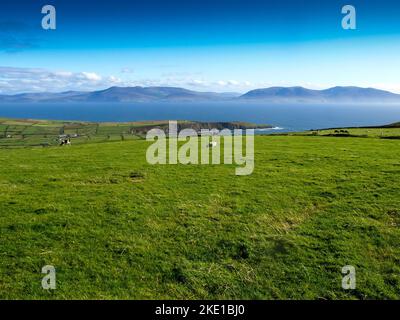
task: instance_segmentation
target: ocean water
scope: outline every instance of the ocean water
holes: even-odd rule
[[[337,127],[382,125],[400,121],[400,105],[295,105],[227,102],[217,103],[98,103],[94,104],[90,103],[70,104],[65,103],[55,104],[50,103],[10,104],[0,104],[0,117],[57,120],[102,121],[122,122],[127,121],[156,120],[184,120],[207,121],[243,121],[261,124],[268,124],[274,126],[273,130],[260,131],[266,133],[281,131],[295,131]]]

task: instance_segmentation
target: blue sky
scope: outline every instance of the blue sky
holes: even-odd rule
[[[377,0],[340,1],[334,0],[282,0],[278,1],[234,0],[139,1],[63,0],[48,1],[17,0],[2,0],[0,4],[0,93],[9,93],[43,91],[87,90],[103,89],[110,86],[157,85],[179,86],[202,91],[232,91],[243,92],[259,87],[300,85],[311,88],[323,88],[340,85],[370,86],[400,92],[400,5],[399,1]],[[47,4],[55,5],[57,12],[57,30],[43,30],[41,26],[41,7]],[[341,8],[348,3],[357,9],[357,30],[343,30],[341,26]]]

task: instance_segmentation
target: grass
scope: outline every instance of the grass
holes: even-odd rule
[[[54,121],[34,120],[18,120],[0,119],[0,148],[13,148],[33,146],[41,146],[43,147],[59,145],[59,135],[67,135],[71,136],[74,144],[128,140],[133,140],[141,138],[134,131],[145,125],[155,125],[159,122],[133,123],[101,123],[79,122]]]
[[[255,138],[255,170],[251,176],[234,176],[234,165],[148,165],[145,158],[148,142],[141,140],[77,144],[67,147],[0,149],[0,299],[310,299],[400,299],[400,162],[400,141],[396,140],[310,136],[261,136]],[[41,289],[41,268],[49,263],[57,269],[57,289],[48,291]],[[348,291],[341,288],[341,268],[346,265],[356,266],[357,289]]]
[[[0,148],[43,147],[56,146],[60,144],[59,140],[61,136],[67,136],[71,138],[73,144],[80,144],[131,140],[144,139],[147,132],[152,128],[157,127],[166,130],[168,123],[167,121],[153,121],[131,122],[118,123],[114,122],[106,122],[96,123],[92,122],[64,121],[32,120],[5,119],[0,118]],[[214,123],[185,121],[178,121],[178,126],[182,128],[192,128],[198,131],[200,129],[215,128],[219,129],[228,128],[232,129],[260,128],[270,127],[267,125],[260,125],[244,122],[218,122]]]
[[[295,133],[295,135],[308,135],[331,136],[349,136],[367,138],[393,138],[400,139],[400,126],[391,128],[390,127],[374,128],[357,128],[335,129],[329,129],[314,131],[310,131],[299,133]]]

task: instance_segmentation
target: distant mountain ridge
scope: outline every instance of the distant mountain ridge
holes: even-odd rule
[[[165,101],[217,101],[231,99],[240,96],[240,94],[230,93],[199,92],[177,87],[137,87],[113,87],[103,90],[88,92],[71,91],[59,93],[28,93],[13,95],[0,95],[0,102],[95,102],[142,102]]]
[[[90,92],[70,91],[58,93],[27,93],[12,95],[0,95],[0,102],[16,102],[20,103],[41,102],[150,102],[170,102],[233,101],[258,101],[272,103],[400,103],[400,95],[386,91],[372,88],[348,87],[335,87],[323,90],[314,90],[301,87],[274,87],[252,90],[242,95],[237,93],[200,92],[177,87],[111,87],[107,89]]]
[[[373,88],[347,87],[338,87],[340,86],[322,90],[314,90],[301,87],[274,87],[262,89],[258,89],[250,91],[238,98],[244,100],[258,100],[281,103],[283,102],[300,103],[308,102],[311,103],[350,103],[373,102],[400,102],[400,95],[386,91]]]

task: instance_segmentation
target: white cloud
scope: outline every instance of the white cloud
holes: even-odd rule
[[[120,79],[114,76],[104,77],[94,72],[49,71],[45,69],[33,68],[0,67],[0,93],[7,94],[12,94],[26,92],[59,92],[72,90],[85,91],[103,89],[121,83]]]
[[[115,84],[122,83],[122,80],[112,75],[113,76],[110,76],[107,78],[109,82]]]
[[[58,71],[60,72],[55,72],[54,74],[61,77],[69,77],[73,75],[73,73],[72,72],[62,71]]]
[[[205,91],[216,91],[222,92],[226,91],[245,92],[249,90],[260,86],[260,84],[254,84],[248,81],[241,81],[234,79],[209,80],[192,73],[176,73],[164,74],[157,78],[133,79],[126,75],[122,79],[114,75],[102,75],[92,71],[73,72],[66,70],[49,71],[45,69],[32,68],[0,67],[0,94],[11,94],[27,92],[60,92],[72,90],[81,91],[91,91],[105,89],[112,86],[168,86],[181,87],[194,90]]]
[[[189,79],[191,80],[187,81],[187,85],[190,86],[195,86],[202,87],[207,86],[207,82],[203,80],[197,79]]]
[[[94,81],[98,81],[102,80],[102,77],[95,73],[87,72],[81,72],[80,75],[81,75],[88,80]]]
[[[226,80],[209,81],[202,79],[190,79],[185,81],[185,82],[181,81],[180,84],[186,87],[199,88],[210,90],[221,91],[232,90],[241,91],[245,91],[254,86],[250,81]]]

